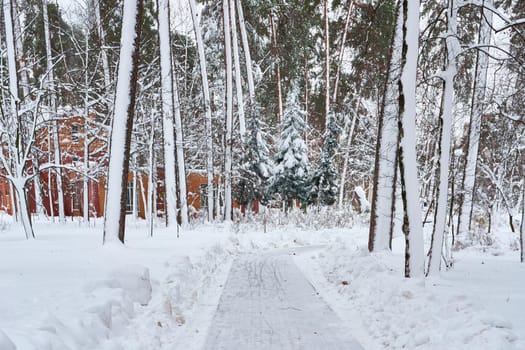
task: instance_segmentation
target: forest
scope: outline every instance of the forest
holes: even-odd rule
[[[364,269],[348,273],[366,286],[351,295],[369,303],[374,286],[359,279],[370,266],[391,266],[389,253],[400,254],[399,278],[433,281],[473,257],[485,265],[486,254],[513,256],[513,268],[523,272],[525,218],[525,0],[347,0],[0,0],[0,243],[7,251],[11,241],[20,238],[27,244],[16,249],[35,249],[56,229],[65,245],[65,230],[97,232],[97,245],[145,248],[163,241],[136,244],[137,226],[144,237],[166,239],[170,236],[189,240],[180,247],[193,247],[215,230],[230,235],[207,255],[214,267],[193,262],[185,272],[167,278],[202,287],[219,285],[221,278],[195,282],[192,273],[219,274],[222,264],[240,251],[304,245],[328,244],[330,252],[316,255],[321,271],[297,259],[297,264],[336,280],[338,286],[353,285],[342,271],[345,247],[363,245],[365,252],[347,259]],[[166,323],[182,325],[182,310],[195,310],[188,295],[168,288],[173,318]],[[416,343],[439,344],[433,335],[394,342],[385,348],[419,348]],[[4,332],[0,307],[0,349],[17,349]],[[491,318],[490,325],[496,333],[509,328]],[[358,333],[356,337],[368,349],[379,348]],[[261,232],[274,236],[240,237],[241,232]],[[392,334],[375,335],[383,345]],[[505,332],[505,342],[520,344]],[[138,278],[149,281],[148,270]],[[299,228],[308,232],[290,234]],[[378,289],[390,290],[381,282]]]
[[[60,220],[64,220],[63,177],[72,170],[85,180],[108,174],[107,224],[121,219],[128,184],[118,179],[129,171],[146,175],[150,182],[146,212],[155,213],[152,196],[158,166],[164,168],[165,221],[188,225],[186,173],[195,169],[206,171],[208,189],[218,176],[218,189],[207,191],[207,213],[202,214],[205,220],[233,220],[232,203],[249,208],[254,201],[281,209],[328,210],[355,209],[356,201],[362,211],[370,197],[370,249],[388,249],[396,207],[396,193],[402,197],[403,229],[414,255],[422,257],[422,216],[433,225],[432,246],[439,252],[447,238],[455,247],[490,238],[492,216],[504,213],[513,232],[518,232],[523,211],[524,177],[524,23],[525,7],[520,1],[425,1],[419,10],[417,4],[392,1],[227,1],[189,2],[192,28],[170,25],[177,14],[167,1],[138,1],[136,7],[116,1],[78,3],[82,8],[74,21],[67,21],[58,3],[44,1],[4,0],[2,18],[1,84],[1,136],[3,147],[0,175],[9,183],[15,208],[28,238],[35,236],[30,222],[28,196],[36,197],[36,211],[43,211],[40,173],[49,172],[55,179]],[[65,165],[59,140],[61,118],[81,117],[89,121],[79,137],[86,140],[82,159]],[[89,219],[89,197],[83,196],[84,219]],[[434,269],[430,253],[429,271]]]

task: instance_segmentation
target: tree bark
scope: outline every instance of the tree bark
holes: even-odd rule
[[[446,227],[450,157],[450,151],[452,131],[453,108],[455,96],[454,89],[454,80],[457,73],[456,61],[458,45],[456,37],[452,34],[457,32],[457,7],[454,0],[449,0],[447,14],[447,30],[448,34],[446,39],[446,65],[443,72],[443,82],[442,105],[439,117],[440,131],[441,129],[438,147],[438,161],[436,175],[436,207],[434,215],[434,223],[430,249],[428,255],[428,264],[427,275],[435,275],[439,273],[441,262],[441,256]]]
[[[208,80],[204,47],[201,30],[198,20],[198,15],[196,7],[195,0],[189,0],[190,8],[199,57],[200,69],[204,99],[204,105],[206,116],[205,122],[206,136],[206,157],[207,179],[207,194],[208,220],[209,222],[213,221],[214,205],[214,181],[213,148],[212,120],[211,101]]]
[[[330,58],[329,35],[329,29],[328,6],[328,0],[324,0],[324,21],[325,31],[324,35],[325,61],[325,118],[325,130],[327,130],[330,122],[330,62]]]
[[[403,19],[402,72],[399,82],[399,163],[401,178],[402,199],[404,211],[403,230],[405,237],[405,277],[424,277],[424,267],[423,236],[421,210],[419,204],[419,183],[417,172],[416,142],[415,138],[416,130],[416,81],[419,39],[419,12],[420,4],[419,0],[403,0]]]
[[[275,62],[276,80],[278,104],[278,123],[282,122],[283,118],[283,105],[281,77],[280,64]],[[270,13],[270,27],[272,38],[272,47],[273,45],[272,51],[275,59],[278,60],[278,48],[277,39],[276,28],[273,17],[273,13]]]
[[[127,184],[127,177],[129,169],[130,147],[137,86],[140,37],[141,31],[143,4],[142,0],[124,0],[120,52],[120,56],[114,105],[110,144],[110,153],[104,228],[104,243],[118,240],[123,244],[125,237],[126,200]]]
[[[176,152],[176,156],[178,176],[180,211],[181,225],[184,227],[188,225],[189,221],[188,215],[187,192],[186,166],[185,159],[183,136],[183,129],[181,113],[181,107],[177,80],[172,60],[173,83],[174,107],[175,131]]]
[[[236,5],[239,22],[239,26],[241,34],[244,56],[245,56],[246,70],[248,86],[250,103],[252,107],[255,102],[255,86],[254,82],[252,62],[245,22],[244,18],[242,5],[240,0],[236,0]]]
[[[229,0],[230,19],[231,27],[231,36],[233,53],[235,76],[235,85],[237,104],[239,125],[240,139],[243,144],[246,132],[246,125],[245,118],[244,101],[242,87],[241,71],[239,53],[239,52],[236,23],[236,14],[235,4],[234,0]]]
[[[9,0],[5,0],[3,4],[4,14],[4,20],[6,43],[6,50],[8,65],[9,97],[10,102],[9,107],[9,117],[13,122],[9,124],[15,125],[13,131],[15,138],[14,143],[9,145],[8,155],[9,159],[8,161],[4,158],[4,154],[0,155],[3,167],[9,176],[8,179],[12,187],[16,193],[16,209],[13,205],[13,211],[17,213],[23,225],[25,233],[27,239],[34,238],[34,233],[28,208],[27,197],[25,190],[28,178],[24,178],[24,173],[26,169],[27,152],[24,138],[23,123],[19,114],[19,102],[20,104],[18,73],[15,44],[13,21],[13,17],[18,15],[13,7],[13,3]]]
[[[59,133],[59,128],[57,114],[56,95],[54,77],[54,70],[52,54],[50,32],[49,28],[48,5],[47,0],[42,0],[42,4],[46,50],[47,76],[47,87],[49,91],[49,107],[51,112],[50,117],[50,122],[52,126],[53,140],[53,146],[54,162],[57,166],[61,165],[61,159]],[[57,197],[59,213],[59,222],[65,223],[65,216],[64,199],[62,179],[62,171],[60,167],[55,168],[56,176]]]
[[[175,151],[174,118],[174,93],[173,89],[174,85],[173,78],[171,49],[169,15],[169,5],[168,0],[158,0],[158,14],[161,72],[162,119],[163,123],[162,127],[163,131],[164,145],[164,157],[166,204],[165,213],[166,227],[175,227],[177,224],[177,191]]]
[[[354,4],[354,0],[350,0],[348,7],[345,23],[344,29],[342,35],[339,53],[338,62],[335,78],[332,100],[332,104],[337,102],[337,96],[340,77],[340,71],[342,66],[344,54],[346,39],[351,15]]]
[[[401,60],[401,53],[403,37],[403,10],[399,1],[397,8],[396,28],[393,34],[390,55],[390,65],[387,80],[385,84],[385,91],[379,117],[374,172],[368,247],[370,252],[391,249],[395,212],[395,200],[398,151],[398,127],[397,118],[399,111],[398,101],[399,91],[398,82],[401,74],[399,65]]]
[[[459,208],[457,234],[458,238],[468,233],[470,229],[473,206],[473,197],[476,179],[476,172],[480,133],[483,113],[485,106],[485,94],[489,61],[489,56],[483,50],[478,50],[477,55],[471,108],[469,129],[467,138],[468,146],[462,184],[462,191],[463,195],[461,204]],[[479,30],[479,36],[478,43],[481,45],[490,45],[492,20],[493,15],[491,11],[484,8],[485,3],[491,4],[492,0],[483,0],[481,8],[482,13]]]
[[[101,51],[102,63],[104,78],[105,89],[109,96],[109,92],[111,83],[111,76],[108,57],[107,53],[106,38],[106,34],[102,24],[100,10],[100,0],[94,0],[95,6],[95,15],[97,26],[97,30],[99,38]]]
[[[232,181],[231,177],[232,167],[232,134],[233,112],[233,88],[232,65],[231,29],[230,25],[229,6],[229,0],[223,0],[223,12],[225,61],[226,79],[226,116],[225,151],[225,174],[224,178],[225,204],[224,212],[225,221],[231,221],[232,209],[232,195],[231,191]]]
[[[523,188],[521,191],[522,196],[521,197],[521,218],[520,239],[520,248],[521,252],[520,256],[520,260],[523,264],[525,255],[523,251],[523,243],[525,239],[525,181],[523,181]]]

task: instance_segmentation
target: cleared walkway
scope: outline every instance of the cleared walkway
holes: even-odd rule
[[[245,255],[234,261],[208,334],[205,349],[253,350],[258,349],[270,350],[277,349],[318,349],[325,350],[334,349],[359,350],[363,349],[342,326],[342,322],[317,293],[295,264],[290,256],[281,254]]]

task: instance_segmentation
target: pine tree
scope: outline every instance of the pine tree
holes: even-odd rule
[[[337,135],[338,137],[339,129],[335,116],[332,113],[329,117],[329,121],[324,136],[324,142],[318,167],[311,180],[312,184],[311,201],[323,205],[331,205],[335,203],[337,199],[338,187],[338,177],[335,166],[334,161],[335,154],[338,148]]]
[[[305,111],[301,107],[298,100],[300,95],[298,89],[295,84],[287,97],[286,106],[282,123],[279,147],[278,152],[275,158],[275,167],[273,176],[270,179],[269,192],[273,194],[279,194],[282,200],[284,200],[286,210],[292,206],[294,199],[305,203],[309,196],[311,186],[309,179],[308,170],[307,147],[305,142],[301,136],[306,127],[304,120]]]
[[[266,142],[267,136],[263,131],[259,105],[249,106],[248,125],[248,133],[246,142],[244,146],[244,153],[239,170],[239,179],[234,186],[234,199],[238,204],[246,206],[254,201],[258,201],[264,203],[267,199],[265,193],[265,186],[272,173],[272,166],[271,161],[268,156],[268,147]]]

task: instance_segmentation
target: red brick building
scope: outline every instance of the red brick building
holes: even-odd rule
[[[94,117],[89,118],[77,117],[68,117],[61,119],[57,122],[61,160],[62,165],[67,168],[62,169],[62,185],[64,197],[64,208],[66,216],[83,216],[83,209],[84,177],[83,172],[85,165],[84,158],[85,146],[87,141],[89,155],[88,166],[93,172],[88,180],[89,212],[90,217],[102,217],[104,212],[107,160],[107,152],[105,128],[97,127]],[[138,216],[144,218],[147,205],[148,183],[147,174],[129,172],[128,177],[127,211],[133,213],[135,204]],[[39,174],[43,211],[50,216],[58,216],[57,170],[45,170]],[[188,205],[192,207],[190,211],[194,213],[200,210],[204,203],[201,199],[206,192],[207,186],[207,176],[202,172],[190,172],[187,177]],[[13,211],[10,184],[5,178],[0,177],[0,210],[12,215]],[[52,134],[48,127],[43,127],[37,132],[36,145],[44,156],[54,149]],[[165,199],[164,190],[164,169],[158,167],[156,186],[156,214],[162,216],[164,212]],[[29,206],[32,213],[36,212],[35,190],[32,182],[28,192],[29,198]],[[90,138],[86,141],[84,137],[86,129],[91,130],[98,130],[95,135],[91,132]],[[47,155],[38,160],[41,164],[53,162]],[[219,179],[214,178],[216,184]]]

